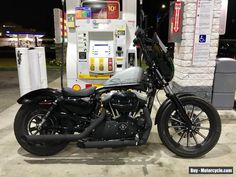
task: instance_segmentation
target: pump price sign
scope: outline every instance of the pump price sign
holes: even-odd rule
[[[108,3],[107,6],[107,18],[110,19],[118,19],[119,17],[119,4],[117,3]]]
[[[83,6],[85,7],[77,7],[76,10],[76,18],[79,19],[84,19],[88,18],[97,19],[119,19],[120,15],[120,5],[119,0],[111,0],[107,1],[96,1],[92,2],[88,1],[84,1]]]

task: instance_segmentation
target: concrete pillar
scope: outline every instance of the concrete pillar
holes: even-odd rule
[[[216,62],[216,56],[218,51],[219,31],[220,12],[221,6],[221,0],[209,0],[213,2],[212,14],[211,18],[212,22],[211,29],[209,31],[208,44],[210,45],[205,45],[204,49],[209,48],[209,52],[206,55],[206,60],[195,62],[193,62],[194,56],[194,52],[196,52],[196,42],[198,34],[196,25],[197,13],[197,8],[200,0],[183,0],[184,4],[182,36],[182,40],[181,43],[176,43],[175,46],[174,58],[175,70],[175,76],[173,80],[173,87],[175,91],[180,92],[191,92],[199,96],[204,98],[209,101],[211,100],[212,88],[215,68]]]
[[[62,44],[55,44],[55,48],[56,60],[57,63],[61,63],[62,51]],[[67,52],[67,43],[64,43],[64,61],[65,63]]]

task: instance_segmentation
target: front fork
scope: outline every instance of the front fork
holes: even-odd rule
[[[166,94],[166,95],[174,104],[178,113],[179,113],[181,119],[185,122],[187,127],[190,129],[191,129],[192,125],[192,123],[188,115],[187,114],[185,109],[180,100],[172,90],[169,85],[168,83],[164,86],[164,90]]]
[[[185,122],[187,127],[190,129],[191,129],[192,125],[192,123],[188,115],[187,114],[185,109],[180,100],[172,90],[170,87],[169,83],[167,82],[166,81],[161,74],[158,69],[155,68],[155,64],[153,69],[155,70],[156,74],[158,77],[159,81],[161,81],[161,85],[163,85],[165,93],[166,93],[167,98],[169,98],[174,104],[178,113],[179,113],[181,119]],[[154,95],[151,96],[153,96],[153,100],[154,100],[156,91],[155,91]]]

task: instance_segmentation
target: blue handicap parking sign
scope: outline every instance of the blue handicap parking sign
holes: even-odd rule
[[[199,43],[205,43],[206,41],[206,35],[199,35]]]

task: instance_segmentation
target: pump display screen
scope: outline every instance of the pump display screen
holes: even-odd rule
[[[92,48],[92,52],[94,56],[101,57],[108,57],[111,53],[111,47],[107,44],[94,44],[94,46]]]

